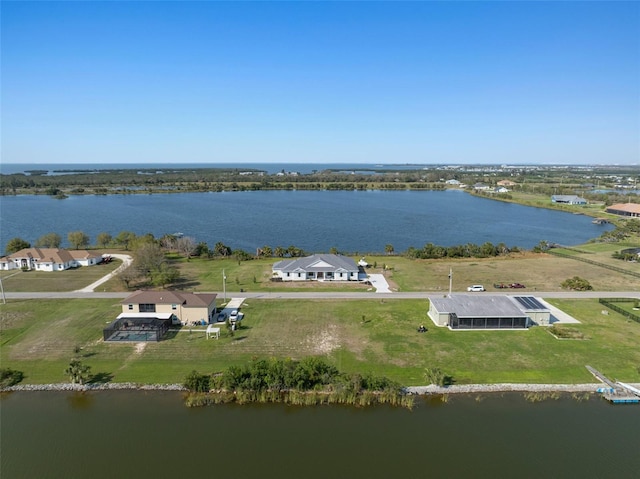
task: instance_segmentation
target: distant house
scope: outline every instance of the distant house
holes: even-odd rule
[[[537,299],[532,296],[486,296],[454,295],[450,297],[431,299],[428,315],[437,326],[445,326],[452,330],[485,329],[525,329],[534,324],[543,325],[549,325],[551,314],[549,309]]]
[[[551,198],[552,203],[556,203],[576,205],[585,205],[589,202],[585,199],[576,195],[552,195]]]
[[[454,179],[449,179],[451,180],[447,180],[445,183],[449,185],[459,186],[462,183],[458,180]]]
[[[514,182],[509,180],[501,180],[497,182],[497,184],[498,186],[511,187],[518,185]]]
[[[81,266],[91,266],[102,262],[102,256],[103,255],[85,250],[70,250],[55,248],[27,248],[1,258],[0,259],[0,270],[6,270],[23,269],[41,271],[61,271]]]
[[[189,293],[170,291],[152,291],[138,290],[121,302],[122,308],[122,316],[131,315],[137,316],[143,313],[154,317],[159,314],[173,314],[184,324],[203,321],[207,323],[213,320],[216,312],[216,294],[210,293]]]
[[[608,213],[615,214],[620,216],[633,217],[640,217],[640,204],[630,203],[624,203],[622,204],[615,204],[608,207],[604,210]]]
[[[503,186],[499,186],[501,187],[496,187],[493,191],[493,192],[498,193],[508,193],[510,190]]]
[[[359,278],[359,268],[353,259],[341,255],[329,254],[316,254],[307,257],[295,259],[283,260],[278,262],[273,265],[272,269],[274,277],[280,278],[284,281],[329,280],[348,281],[357,281]]]
[[[491,187],[490,186],[483,183],[477,183],[472,187],[477,191],[485,191],[491,189]]]

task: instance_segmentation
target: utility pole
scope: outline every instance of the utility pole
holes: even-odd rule
[[[2,280],[0,277],[0,289],[2,297],[3,304],[6,304],[6,299],[3,286]]]
[[[226,279],[227,279],[225,274],[225,270],[223,268],[223,289],[224,301],[226,304]]]
[[[449,292],[448,297],[451,298],[452,290],[452,268],[450,268],[449,279]]]

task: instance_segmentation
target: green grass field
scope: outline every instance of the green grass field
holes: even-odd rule
[[[0,279],[2,279],[4,290],[7,292],[50,292],[73,291],[85,287],[113,271],[123,262],[115,258],[110,263],[91,266],[80,267],[62,271],[51,272],[39,271],[24,271],[18,270],[0,271]]]
[[[242,308],[245,314],[244,327],[231,338],[225,331],[219,340],[206,340],[203,332],[187,331],[170,333],[168,339],[158,343],[112,344],[102,342],[102,328],[122,310],[119,302],[112,300],[59,300],[13,301],[1,306],[0,355],[2,366],[24,371],[26,383],[65,382],[64,372],[76,346],[80,346],[82,359],[98,377],[116,382],[163,383],[181,382],[190,371],[212,372],[259,357],[284,357],[299,358],[309,355],[325,356],[343,371],[385,375],[406,385],[424,385],[423,370],[428,367],[438,367],[453,377],[458,384],[510,382],[553,383],[594,382],[584,366],[589,363],[610,377],[640,383],[640,325],[613,312],[603,316],[602,307],[596,300],[550,300],[583,323],[570,326],[583,333],[585,340],[557,340],[543,327],[534,327],[527,331],[452,331],[435,327],[426,315],[426,300],[385,300],[305,301],[248,300]],[[423,323],[430,329],[427,333],[417,333],[416,328]]]

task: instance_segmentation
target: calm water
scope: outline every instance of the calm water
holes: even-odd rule
[[[435,477],[460,478],[636,478],[640,467],[640,406],[611,406],[598,397],[582,402],[567,399],[531,404],[518,395],[490,396],[479,402],[470,397],[453,397],[445,404],[436,400],[421,404],[412,411],[382,407],[361,409],[343,407],[225,406],[191,409],[183,407],[179,393],[104,392],[87,394],[61,393],[13,393],[2,398],[1,470],[3,479],[26,478],[173,478],[177,477],[282,478],[412,478]]]
[[[55,231],[65,239],[69,231],[83,230],[94,241],[98,233],[107,231],[113,235],[125,230],[141,234],[151,233],[155,236],[180,232],[213,246],[217,241],[251,252],[264,245],[288,247],[294,245],[309,252],[325,252],[334,247],[343,252],[384,252],[386,244],[392,244],[397,252],[405,251],[409,246],[420,247],[429,242],[440,245],[493,242],[529,248],[544,240],[569,245],[579,244],[599,235],[612,225],[593,225],[589,217],[495,201],[473,196],[460,191],[272,191],[136,195],[74,196],[61,200],[43,196],[0,197],[0,226],[2,251],[10,238],[19,237],[33,243],[39,236]]]

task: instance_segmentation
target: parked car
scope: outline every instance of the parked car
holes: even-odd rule
[[[511,288],[517,288],[515,289],[525,288],[525,285],[524,285],[520,283],[512,283],[508,286]]]
[[[226,314],[224,312],[220,312],[217,317],[217,322],[224,322],[226,319]]]
[[[237,321],[239,316],[238,311],[236,310],[232,310],[231,315],[230,313],[229,319],[232,323]]]
[[[481,292],[485,291],[485,287],[484,289],[483,285],[471,285],[473,286],[469,286],[467,289],[468,292]]]

